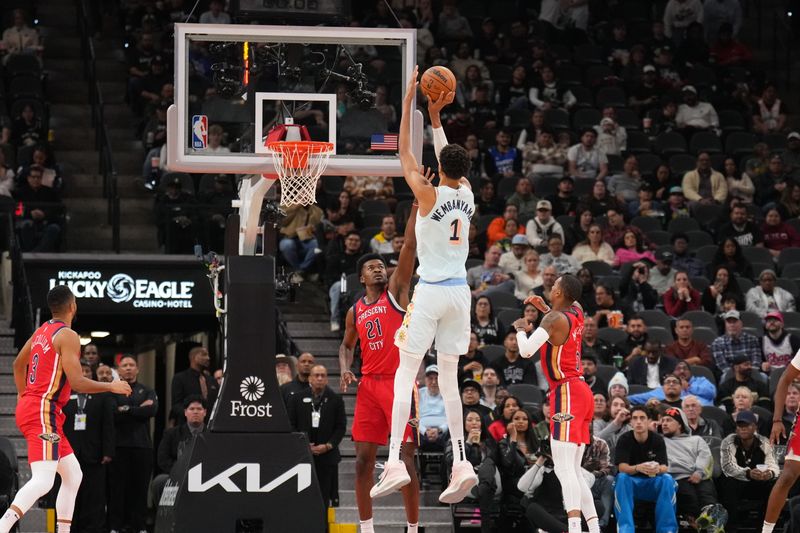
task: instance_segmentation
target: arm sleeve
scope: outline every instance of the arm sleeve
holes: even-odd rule
[[[539,350],[543,344],[549,340],[549,333],[541,327],[538,327],[529,338],[524,332],[517,332],[517,340],[519,347],[520,354],[526,357],[530,357]]]
[[[442,148],[448,144],[447,138],[443,128],[433,128],[433,137],[435,153],[438,160]]]

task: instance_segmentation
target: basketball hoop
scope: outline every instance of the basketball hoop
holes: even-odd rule
[[[266,147],[269,152],[273,154],[273,160],[276,172],[281,182],[281,196],[280,205],[285,206],[302,205],[306,206],[315,203],[315,192],[317,181],[327,165],[329,157],[334,150],[334,144],[327,142],[305,141],[276,141],[267,143]]]

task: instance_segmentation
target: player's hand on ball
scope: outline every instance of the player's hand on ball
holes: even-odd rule
[[[346,370],[342,375],[340,380],[340,384],[341,392],[346,393],[348,386],[352,383],[357,382],[357,379],[351,370]]]
[[[429,113],[434,113],[439,114],[442,109],[453,102],[455,97],[455,92],[451,91],[447,92],[442,91],[439,95],[439,97],[435,100],[429,98],[428,107]]]
[[[538,295],[531,295],[525,299],[524,304],[531,304],[535,306],[540,312],[545,313],[550,312],[550,307],[547,305],[542,297]]]
[[[130,396],[132,392],[130,385],[125,381],[117,379],[111,383],[111,393],[118,394],[126,396]]]

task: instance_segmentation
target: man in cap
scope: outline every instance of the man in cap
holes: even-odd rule
[[[565,215],[575,216],[579,199],[574,193],[574,179],[570,176],[562,176],[558,184],[557,192],[545,198],[552,203],[552,213],[554,217]]]
[[[443,451],[448,435],[448,426],[444,406],[444,401],[440,392],[438,382],[439,369],[437,365],[433,364],[426,367],[425,372],[425,387],[419,388],[419,413],[420,449],[430,451]]]
[[[540,266],[546,268],[551,265],[555,267],[559,276],[565,274],[575,274],[580,268],[580,263],[572,256],[563,252],[564,243],[562,237],[556,234],[552,234],[548,239],[547,243],[548,249],[548,253],[542,254],[540,261]]]
[[[659,249],[655,254],[656,263],[655,268],[651,269],[650,276],[648,282],[657,292],[660,297],[672,286],[677,271],[672,267],[673,259],[672,251]]]
[[[732,367],[734,359],[738,356],[745,356],[756,368],[760,368],[762,353],[760,343],[756,337],[744,331],[739,311],[734,309],[724,313],[722,317],[725,322],[725,333],[714,340],[711,346],[711,350],[717,367],[723,374]]]
[[[513,237],[511,243],[511,250],[502,254],[499,261],[499,266],[503,273],[513,275],[519,272],[526,270],[524,258],[526,253],[530,248],[526,235],[518,234]]]
[[[646,182],[642,182],[637,192],[637,198],[628,204],[629,215],[633,218],[637,216],[656,218],[659,222],[663,222],[664,212],[661,202],[654,199],[655,193],[655,189],[652,184]]]
[[[757,417],[750,411],[740,411],[736,418],[736,432],[723,438],[720,448],[720,466],[723,474],[719,479],[720,501],[730,514],[730,519],[725,531],[735,533],[740,523],[736,510],[742,500],[755,501],[760,502],[762,510],[766,505],[769,493],[772,489],[780,473],[775,451],[768,437],[757,434]]]
[[[723,375],[718,390],[717,397],[718,403],[726,402],[732,402],[732,397],[734,393],[739,387],[744,386],[755,392],[759,398],[768,398],[769,394],[768,384],[761,374],[758,373],[757,366],[755,372],[753,371],[754,365],[747,355],[741,354],[737,354],[731,361],[732,365],[730,371]]]
[[[689,208],[681,186],[671,186],[668,191],[668,196],[665,208],[665,216],[668,221],[678,218],[687,218],[691,216],[689,210]]]
[[[786,149],[783,153],[784,170],[792,179],[796,180],[800,179],[800,132],[792,131],[787,136],[787,144]]]
[[[748,220],[748,212],[747,208],[744,204],[738,203],[731,206],[729,216],[729,221],[721,226],[717,232],[717,238],[718,242],[722,242],[729,237],[736,240],[739,245],[743,247],[754,246],[763,246],[763,235],[755,222]]]
[[[183,184],[179,175],[175,175],[167,182],[164,190],[156,197],[156,214],[159,244],[168,248],[166,253],[189,253],[194,243],[194,230],[195,226],[192,212],[193,196],[183,189]]]
[[[677,270],[681,271],[686,271],[690,277],[702,277],[707,275],[705,262],[693,256],[689,250],[688,245],[688,236],[684,233],[674,233],[671,238],[672,249],[673,253],[673,267]]]
[[[712,478],[713,458],[709,446],[701,437],[689,435],[687,419],[681,409],[674,407],[665,409],[660,421],[662,433],[665,439],[669,463],[667,472],[677,481],[677,508],[679,513],[687,515],[691,524],[697,521],[706,524],[708,517],[703,515],[704,508],[718,504],[717,497]],[[720,527],[725,524],[713,524]]]
[[[462,380],[461,387],[461,398],[465,413],[470,410],[478,412],[484,420],[486,427],[492,421],[493,411],[488,407],[480,403],[482,389],[480,384],[473,379],[469,379]]]
[[[591,389],[593,394],[598,394],[607,395],[608,385],[604,379],[597,375],[598,360],[596,356],[582,352],[581,355],[581,362],[583,369],[583,376],[584,380]]]
[[[608,181],[608,191],[613,194],[622,207],[629,202],[635,201],[642,184],[642,180],[636,156],[631,154],[625,158],[622,172],[612,175]]]
[[[762,339],[763,353],[762,372],[769,373],[776,369],[783,369],[789,364],[793,356],[800,348],[800,337],[785,330],[783,314],[778,311],[769,311],[765,317],[765,334]]]
[[[633,108],[641,113],[645,113],[653,109],[657,108],[662,91],[658,86],[657,82],[658,78],[655,66],[649,64],[644,66],[642,73],[642,80],[634,89],[632,94],[629,99],[629,105]]]
[[[762,270],[759,276],[759,285],[748,290],[746,294],[746,310],[758,314],[762,319],[766,317],[769,312],[776,311],[783,313],[795,311],[795,300],[793,295],[788,291],[780,287],[776,286],[777,277],[774,271],[770,269]]]
[[[608,107],[604,109],[603,117],[600,121],[599,125],[594,127],[597,134],[597,147],[602,150],[608,155],[619,155],[627,148],[627,133],[624,127],[618,125],[615,119],[615,112],[613,107]]]
[[[563,242],[565,238],[563,227],[552,215],[552,204],[547,200],[540,200],[536,206],[537,213],[535,217],[528,221],[526,228],[526,233],[529,243],[535,247],[543,247],[547,245],[548,240],[551,235],[556,234],[560,236]]]
[[[711,131],[715,132],[719,130],[719,119],[716,111],[710,103],[706,102],[699,102],[698,93],[695,87],[691,85],[685,85],[682,91],[684,103],[679,105],[676,120],[677,126],[686,133],[693,133],[697,131]]]

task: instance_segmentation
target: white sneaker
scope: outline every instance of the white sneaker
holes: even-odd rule
[[[439,499],[440,503],[451,504],[459,503],[468,495],[472,488],[478,484],[478,478],[470,461],[463,460],[454,463],[449,485],[440,495]]]
[[[378,482],[374,485],[370,491],[370,497],[374,499],[385,496],[393,492],[410,483],[410,478],[405,464],[401,462],[394,463],[386,462],[383,472],[379,478]]]

